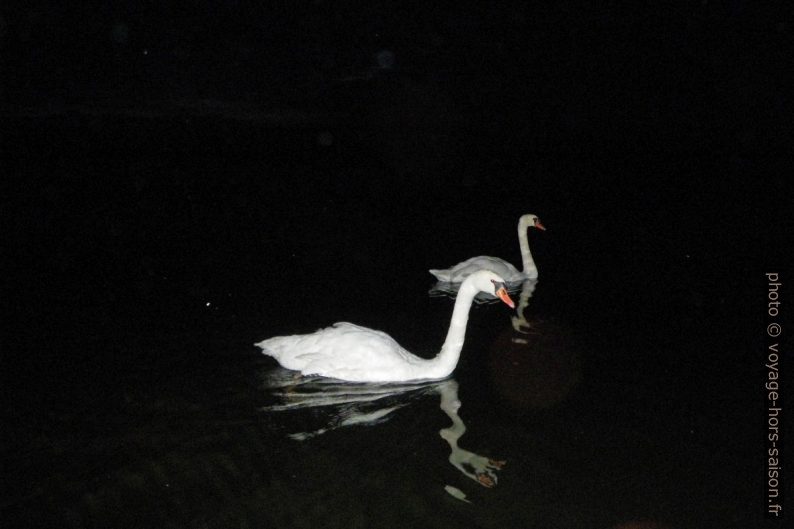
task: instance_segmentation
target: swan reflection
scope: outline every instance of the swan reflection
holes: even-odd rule
[[[518,297],[519,299],[515,311],[515,315],[511,316],[511,322],[514,330],[519,333],[528,334],[531,326],[529,322],[527,321],[524,313],[529,304],[529,301],[537,285],[537,279],[530,279],[523,282]]]
[[[487,458],[459,447],[458,440],[466,431],[466,426],[457,413],[462,404],[458,398],[458,383],[454,380],[450,379],[439,385],[436,390],[441,396],[440,408],[449,416],[453,423],[450,427],[440,430],[439,434],[449,444],[451,451],[449,458],[450,463],[465,475],[486,487],[494,487],[497,483],[497,477],[496,472],[505,465],[506,461]]]
[[[319,428],[286,434],[289,438],[299,441],[304,441],[337,429],[349,426],[372,426],[389,420],[394,412],[430,394],[438,394],[440,398],[440,408],[452,420],[452,425],[439,431],[440,437],[446,441],[450,449],[449,462],[464,475],[485,487],[494,487],[498,481],[497,472],[505,465],[506,461],[489,458],[459,447],[458,442],[466,431],[466,427],[458,412],[461,406],[458,396],[459,384],[453,379],[415,384],[354,384],[321,377],[296,376],[292,370],[276,369],[265,374],[264,386],[278,402],[261,408],[261,411],[274,413],[295,410],[321,410],[322,423]],[[453,496],[464,501],[468,501],[460,490],[448,485],[444,489]]]
[[[403,384],[351,383],[323,377],[300,376],[294,371],[279,368],[264,374],[264,388],[280,402],[261,408],[261,411],[272,412],[306,409],[325,411],[321,416],[322,427],[316,429],[288,434],[290,438],[297,440],[306,440],[339,428],[356,425],[374,425],[387,421],[393,412],[408,405],[427,393],[433,392],[435,384]]]

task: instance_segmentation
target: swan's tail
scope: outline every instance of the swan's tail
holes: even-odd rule
[[[429,272],[439,281],[445,282],[449,282],[450,278],[450,271],[448,270],[430,269]]]
[[[268,356],[278,359],[279,357],[280,349],[277,341],[278,337],[270,338],[254,344],[254,346],[258,347],[262,349],[262,353]]]

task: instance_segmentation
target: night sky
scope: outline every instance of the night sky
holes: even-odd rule
[[[743,221],[756,252],[774,246],[763,242],[769,226],[784,221],[764,202],[783,185],[792,146],[785,77],[792,13],[735,2],[644,7],[614,4],[451,3],[311,2],[190,2],[178,8],[154,3],[101,2],[68,7],[54,1],[5,6],[0,12],[2,133],[13,179],[8,195],[26,187],[25,156],[45,161],[77,153],[114,164],[141,150],[215,153],[240,161],[292,150],[294,160],[308,147],[318,163],[377,165],[376,174],[364,170],[356,188],[362,196],[379,187],[409,192],[422,200],[442,190],[490,183],[511,197],[529,179],[537,189],[553,189],[560,206],[569,188],[606,194],[604,202],[639,203],[657,195],[668,197],[656,205],[681,209],[679,222],[694,221],[723,236],[718,217],[724,212]],[[588,167],[589,175],[562,168],[568,162]],[[300,177],[286,186],[300,194]],[[53,150],[48,158],[34,144]],[[281,142],[269,151],[269,140]],[[614,193],[628,193],[621,202]]]
[[[790,13],[759,10],[747,2],[695,2],[680,6],[638,7],[560,2],[551,7],[520,2],[499,4],[343,2],[188,2],[181,8],[154,3],[100,2],[67,7],[58,2],[33,2],[24,7],[4,7],[0,25],[3,50],[3,99],[7,109],[107,102],[146,103],[167,100],[217,100],[227,102],[251,102],[264,107],[360,111],[374,98],[389,98],[391,83],[433,88],[459,110],[530,122],[550,134],[579,134],[587,138],[623,142],[655,139],[661,147],[695,141],[734,142],[746,149],[774,147],[780,136],[766,124],[782,124],[784,93],[780,85],[791,28]]]

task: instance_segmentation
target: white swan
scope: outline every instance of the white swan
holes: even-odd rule
[[[432,269],[428,271],[443,283],[459,283],[475,271],[485,269],[491,270],[503,277],[508,284],[529,279],[537,279],[538,271],[530,251],[527,236],[527,228],[533,227],[546,231],[544,227],[537,216],[532,214],[526,214],[521,216],[518,222],[518,235],[522,257],[523,271],[519,271],[511,264],[503,259],[487,256],[480,256],[471,258],[445,270]]]
[[[496,274],[486,269],[470,275],[462,284],[455,303],[449,329],[445,341],[436,357],[431,359],[422,359],[402,348],[395,340],[385,333],[345,322],[338,323],[310,334],[274,337],[255,344],[262,349],[264,354],[272,356],[285,368],[298,371],[305,375],[317,375],[355,382],[394,382],[441,379],[447,377],[457,365],[464,340],[469,311],[476,293],[483,291],[496,295],[513,309],[514,305],[507,292],[504,280]]]

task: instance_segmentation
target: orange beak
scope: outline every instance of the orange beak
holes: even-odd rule
[[[543,225],[539,220],[535,220],[535,222],[534,226],[538,229],[545,231],[546,229]]]
[[[508,294],[504,286],[496,291],[496,295],[506,304],[511,308],[515,308],[515,304]]]

